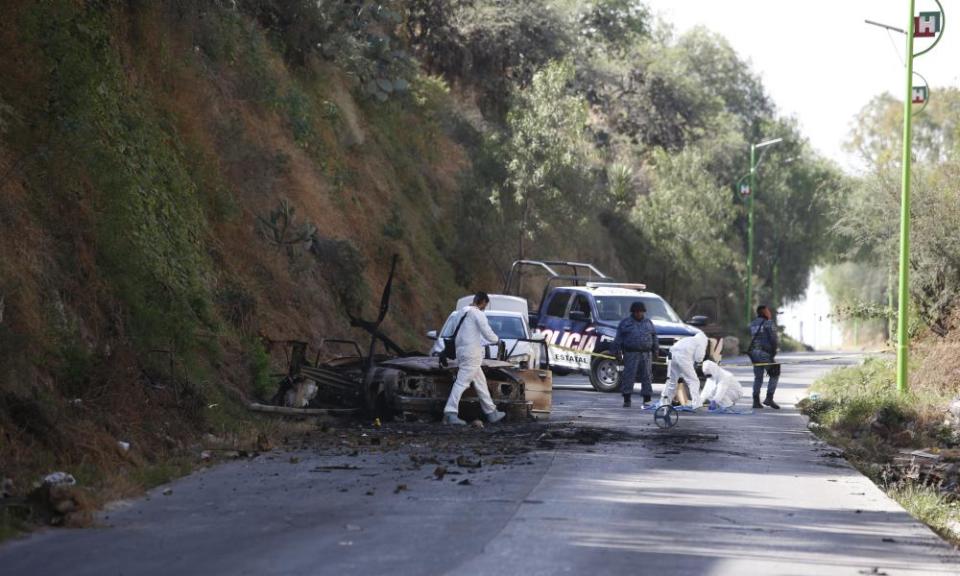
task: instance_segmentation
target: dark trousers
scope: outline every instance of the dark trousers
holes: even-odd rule
[[[769,365],[765,366],[754,366],[753,397],[759,397],[762,390],[764,373],[766,372],[769,377],[767,387],[767,397],[772,398],[777,388],[780,374],[779,365]],[[754,351],[754,359],[756,363],[766,364],[774,362],[774,356],[764,351]]]
[[[621,393],[625,395],[632,395],[635,382],[639,380],[641,384],[641,392],[644,397],[648,397],[652,396],[652,354],[650,351],[644,352],[638,352],[626,351],[624,354],[624,369],[621,375]]]

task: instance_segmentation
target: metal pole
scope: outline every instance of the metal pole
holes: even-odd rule
[[[887,311],[888,315],[887,322],[887,345],[889,346],[893,341],[895,332],[894,301],[894,268],[892,262],[888,267],[887,300]]]
[[[908,354],[909,350],[908,333],[909,299],[909,248],[910,226],[910,200],[912,132],[912,97],[915,0],[909,0],[909,16],[907,29],[906,62],[906,87],[904,105],[902,172],[900,246],[897,339],[897,388],[900,393],[906,393],[908,389]]]
[[[755,144],[751,144],[750,155],[750,167],[749,180],[750,192],[748,200],[748,247],[747,270],[747,277],[746,300],[745,304],[746,312],[746,322],[749,324],[752,319],[752,300],[753,296],[752,287],[753,262],[754,258],[754,197],[756,192],[755,187],[755,170],[756,148]]]

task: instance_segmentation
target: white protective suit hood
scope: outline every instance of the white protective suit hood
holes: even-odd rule
[[[703,399],[707,401],[715,401],[718,406],[725,409],[733,406],[743,395],[741,385],[734,375],[722,368],[715,362],[707,359],[702,366],[703,373],[708,376],[703,392]]]
[[[697,331],[695,335],[680,340],[670,348],[671,357],[681,357],[691,360],[695,362],[699,362],[705,358],[708,342],[707,336],[702,331]]]

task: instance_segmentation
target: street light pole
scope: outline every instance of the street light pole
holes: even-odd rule
[[[912,120],[914,37],[914,24],[915,0],[909,0],[909,18],[907,32],[906,87],[904,103],[901,205],[898,308],[897,339],[897,387],[899,392],[904,393],[908,390],[908,349],[909,263],[910,214],[910,191]]]
[[[782,142],[782,137],[763,141],[755,144],[751,144],[750,153],[749,196],[747,200],[748,208],[748,241],[746,297],[745,302],[746,320],[748,324],[752,319],[752,301],[753,297],[752,280],[754,265],[754,204],[756,171],[759,164],[756,154],[756,150]]]
[[[752,283],[754,252],[754,206],[755,176],[756,168],[755,164],[756,152],[756,145],[751,142],[750,155],[749,188],[750,192],[748,199],[748,244],[747,267],[745,308],[746,323],[749,324],[752,319]]]

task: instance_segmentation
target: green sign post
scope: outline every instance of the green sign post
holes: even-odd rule
[[[904,393],[908,391],[908,364],[909,342],[908,336],[909,296],[910,195],[912,148],[912,128],[913,108],[914,102],[926,105],[929,95],[928,87],[920,90],[913,86],[914,75],[913,66],[914,58],[929,52],[941,40],[945,21],[944,12],[939,0],[935,0],[940,8],[940,12],[925,12],[915,15],[915,0],[909,0],[909,22],[906,31],[907,41],[906,54],[906,88],[904,104],[900,243],[897,332],[897,387],[899,392]],[[933,44],[919,54],[914,54],[914,46],[915,38],[935,38]]]

